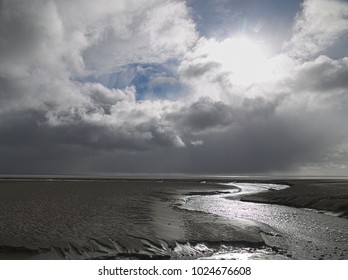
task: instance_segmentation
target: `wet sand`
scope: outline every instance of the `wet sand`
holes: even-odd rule
[[[240,199],[243,201],[258,203],[276,204],[299,208],[306,208],[313,209],[327,213],[330,213],[342,217],[348,218],[348,181],[344,180],[317,180],[287,180],[267,181],[271,183],[279,183],[289,185],[290,188],[278,191],[272,191],[249,195],[245,195]]]
[[[223,180],[216,180],[209,182],[196,180],[25,180],[1,180],[0,185],[0,259],[198,259],[202,258],[225,259],[285,259],[289,258],[306,259],[348,259],[348,250],[345,240],[348,228],[347,219],[307,212],[293,207],[322,209],[330,211],[346,211],[347,183],[342,181],[305,181],[301,180],[273,181],[248,180],[256,186],[244,187],[244,192],[235,184],[228,184]],[[302,230],[309,224],[315,236],[312,241]],[[275,184],[288,184],[291,188],[275,190]],[[288,208],[277,205],[286,205],[293,206]],[[255,190],[264,192],[255,194]]]
[[[176,206],[192,192],[207,196],[220,194],[222,186],[217,184],[203,184],[193,181],[113,180],[6,180],[0,182],[0,259],[162,259],[193,259],[210,256],[217,252],[233,250],[264,250],[265,243],[259,226],[256,222],[230,217],[223,217],[212,214],[180,209]],[[265,254],[273,254],[266,250]]]

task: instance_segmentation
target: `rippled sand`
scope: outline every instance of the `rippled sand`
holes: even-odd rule
[[[288,248],[288,237],[280,232],[281,227],[272,225],[256,215],[260,209],[253,203],[247,207],[238,199],[243,186],[245,192],[255,189],[255,185],[227,185],[189,181],[119,180],[34,180],[24,181],[2,180],[0,184],[0,258],[5,259],[177,259],[196,259],[203,258],[226,259],[281,259],[293,257]],[[259,184],[256,190],[277,189],[280,185]],[[236,196],[234,201],[224,198],[229,196]],[[240,215],[244,211],[255,216]]]

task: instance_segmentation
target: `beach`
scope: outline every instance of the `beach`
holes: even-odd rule
[[[214,259],[348,259],[348,221],[346,217],[347,194],[348,190],[346,181],[338,180],[253,180],[201,179],[82,179],[62,179],[56,178],[32,179],[4,179],[0,181],[0,259]],[[309,229],[307,236],[304,228]]]

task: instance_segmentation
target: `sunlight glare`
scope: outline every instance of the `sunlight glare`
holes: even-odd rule
[[[268,60],[261,48],[257,43],[245,38],[228,38],[221,42],[212,42],[208,50],[208,57],[213,60],[221,64],[224,71],[229,72],[231,77],[231,81],[235,84],[243,85],[247,86],[256,83],[268,80],[270,77],[268,69]]]

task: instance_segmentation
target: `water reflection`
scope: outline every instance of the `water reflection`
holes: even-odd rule
[[[191,196],[187,198],[186,202],[182,207],[187,209],[211,213],[227,217],[236,217],[261,222],[272,227],[276,232],[271,238],[273,242],[277,242],[280,246],[288,248],[288,254],[293,257],[303,259],[317,259],[321,258],[332,259],[348,258],[348,220],[301,209],[283,206],[268,204],[244,202],[238,200],[241,194],[258,192],[258,190],[264,191],[270,188],[273,189],[275,185],[243,184],[237,184],[233,183],[229,186],[237,186],[242,189],[239,193],[228,195],[212,196],[208,197],[200,196]],[[282,188],[287,186],[276,185],[276,188]],[[277,237],[284,237],[283,240]]]

